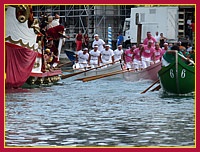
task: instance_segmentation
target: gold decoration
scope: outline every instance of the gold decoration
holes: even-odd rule
[[[28,20],[30,13],[30,7],[29,9],[28,5],[15,5],[17,6],[14,5],[15,8],[16,6],[16,16],[17,20],[21,23],[23,23],[27,20]]]
[[[40,63],[34,63],[34,67],[32,68],[38,68],[40,65]]]
[[[30,49],[34,51],[38,52],[38,49],[34,49],[34,44],[31,48],[31,46],[29,46],[29,42],[26,44],[23,43],[21,39],[17,41],[12,40],[11,36],[7,36],[9,37],[5,38],[5,41],[8,41],[14,44],[18,44],[18,43],[22,46]]]

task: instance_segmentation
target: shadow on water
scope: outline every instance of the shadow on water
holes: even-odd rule
[[[174,98],[178,99],[187,98],[193,98],[194,100],[195,96],[195,92],[190,93],[186,94],[176,94],[168,93],[162,90],[161,90],[159,94],[160,98],[169,98],[173,99]]]

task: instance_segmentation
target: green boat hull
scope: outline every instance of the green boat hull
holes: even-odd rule
[[[177,63],[175,61],[165,67],[162,67],[160,71],[158,73],[161,85],[161,86],[163,89],[165,91],[169,93],[180,94],[185,94],[190,93],[195,91],[195,66],[190,66],[183,62],[183,61],[180,56],[179,58],[178,56]]]

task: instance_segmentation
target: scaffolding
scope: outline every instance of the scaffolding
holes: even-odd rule
[[[112,27],[112,46],[116,46],[117,34],[123,30],[125,18],[129,18],[131,13],[131,8],[136,7],[141,7],[138,5],[34,5],[33,8],[33,13],[35,18],[40,18],[41,13],[44,13],[53,15],[57,12],[60,16],[61,23],[65,28],[65,34],[70,36],[70,40],[66,40],[68,47],[74,49],[75,45],[75,37],[79,30],[82,30],[82,33],[87,33],[90,39],[89,45],[91,48],[91,43],[94,41],[93,36],[97,33],[101,39],[103,39],[107,44],[108,40],[108,27]],[[194,6],[179,6],[178,36],[183,37],[188,36],[186,23],[188,16],[194,16],[195,8]]]
[[[40,18],[41,11],[43,13],[54,15],[56,12],[60,15],[61,24],[65,26],[65,33],[70,36],[70,40],[72,41],[75,39],[75,35],[77,34],[80,29],[83,33],[87,33],[90,38],[90,41],[93,41],[93,36],[97,33],[101,39],[102,39],[107,42],[108,37],[107,30],[109,26],[112,28],[112,41],[116,41],[117,37],[117,33],[122,32],[125,19],[125,18],[130,16],[131,10],[132,7],[136,7],[133,5],[37,5],[33,6],[33,13],[35,18]]]

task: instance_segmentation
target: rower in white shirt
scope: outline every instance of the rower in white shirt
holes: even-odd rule
[[[89,56],[88,63],[91,68],[94,68],[99,66],[100,64],[100,51],[98,49],[98,45],[96,45],[98,44],[94,45],[94,49],[89,52]]]
[[[123,52],[122,45],[119,45],[117,49],[115,50],[114,51],[114,61],[118,61],[122,59]]]
[[[104,48],[101,52],[101,60],[102,64],[114,63],[114,54],[112,48],[111,50],[109,45],[107,45],[106,44],[105,49]]]
[[[84,69],[88,67],[88,60],[89,56],[88,52],[88,48],[84,48],[83,51],[81,50],[77,52],[76,57],[76,62],[77,64],[78,62],[78,67],[76,63],[76,70],[77,69]]]

